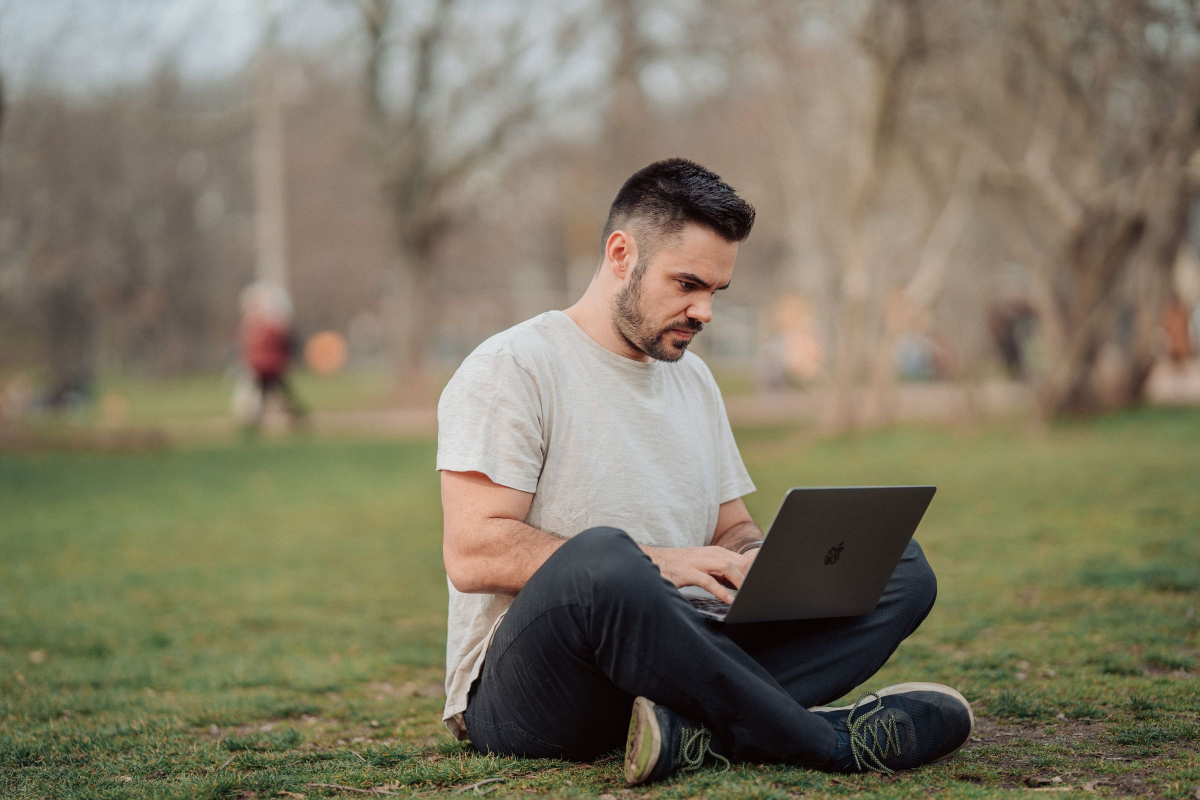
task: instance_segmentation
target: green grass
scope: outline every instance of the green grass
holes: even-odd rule
[[[143,379],[127,376],[109,376],[98,382],[97,397],[111,392],[123,396],[128,402],[128,423],[138,425],[151,425],[186,420],[220,418],[229,416],[233,386],[232,377],[216,374],[203,374],[167,381]],[[348,371],[332,376],[322,376],[303,370],[294,370],[290,377],[297,395],[305,405],[315,411],[337,411],[386,406],[394,384],[386,370]],[[97,407],[91,413],[101,413]]]
[[[932,482],[940,488],[918,535],[939,577],[939,600],[932,615],[866,689],[902,680],[936,680],[959,686],[979,712],[978,741],[948,762],[894,778],[833,776],[780,766],[739,765],[729,773],[706,772],[625,794],[618,757],[587,765],[483,757],[450,740],[440,723],[446,593],[440,553],[440,511],[432,441],[300,440],[251,444],[210,444],[148,454],[0,455],[0,798],[363,796],[307,784],[383,787],[402,796],[443,793],[497,776],[492,796],[819,797],[997,796],[1055,776],[1076,788],[1091,781],[1099,794],[1191,798],[1200,782],[1200,681],[1196,679],[1200,594],[1200,412],[1157,410],[1057,426],[1039,437],[1005,426],[970,432],[909,428],[823,440],[789,427],[738,431],[743,454],[760,490],[747,499],[755,518],[767,525],[785,488],[796,485]]]
[[[164,425],[171,427],[201,420],[229,418],[234,377],[213,372],[162,380],[115,374],[104,375],[97,381],[95,396],[97,402],[59,417],[39,419],[40,428],[85,426],[103,421],[142,427]],[[289,375],[296,394],[305,406],[315,412],[334,412],[386,408],[396,405],[397,386],[388,369],[347,370],[332,376],[323,376],[298,368]],[[748,372],[725,371],[716,376],[726,397],[750,393],[753,387]],[[439,367],[431,377],[423,403],[434,406],[452,372]],[[0,387],[13,378],[14,374],[0,373]],[[34,371],[27,373],[39,386],[43,376]],[[119,398],[106,409],[100,398]],[[115,412],[117,419],[104,419]]]

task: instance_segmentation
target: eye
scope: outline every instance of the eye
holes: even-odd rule
[[[696,284],[686,281],[678,281],[684,291],[692,291],[698,288]]]

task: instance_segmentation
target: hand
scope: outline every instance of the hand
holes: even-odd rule
[[[718,546],[687,548],[653,547],[643,548],[660,570],[663,576],[679,589],[685,586],[696,586],[708,591],[726,603],[733,603],[734,597],[726,586],[739,590],[756,552],[742,555]]]

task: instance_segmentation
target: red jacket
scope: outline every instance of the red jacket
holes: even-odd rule
[[[283,375],[288,369],[292,345],[292,336],[289,328],[286,324],[270,320],[260,316],[250,316],[243,321],[240,333],[240,344],[243,359],[259,377],[278,377]]]

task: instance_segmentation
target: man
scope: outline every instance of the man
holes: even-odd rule
[[[935,579],[917,543],[911,543],[876,610],[864,617],[728,626],[707,622],[676,589],[698,585],[729,603],[753,562],[763,537],[740,498],[754,489],[734,442],[719,390],[706,365],[686,347],[712,318],[713,296],[730,284],[738,245],[750,233],[755,211],[714,173],[683,159],[654,163],[634,174],[618,192],[605,225],[601,263],[584,296],[569,309],[545,313],[488,339],[463,362],[440,399],[438,456],[444,512],[444,555],[450,588],[445,719],[451,731],[485,753],[587,760],[626,745],[626,781],[643,784],[710,760],[728,765],[729,759],[780,762],[838,771],[907,769],[946,756],[967,741],[972,723],[970,707],[957,691],[933,684],[891,686],[852,708],[819,708],[867,680],[928,614],[936,592]]]

